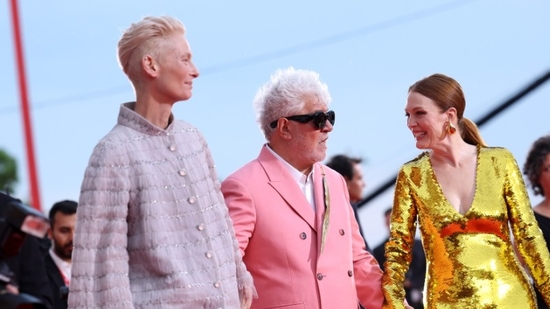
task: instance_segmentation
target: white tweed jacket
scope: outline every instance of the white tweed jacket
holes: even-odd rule
[[[202,133],[188,123],[172,119],[167,129],[158,128],[133,111],[135,103],[126,103],[121,106],[117,124],[98,144],[93,151],[83,180],[77,213],[69,299],[69,308],[239,308],[239,289],[252,284],[252,278],[243,264],[210,152]]]

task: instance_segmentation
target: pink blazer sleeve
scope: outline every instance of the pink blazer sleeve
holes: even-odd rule
[[[382,290],[382,286],[381,282],[383,274],[376,259],[366,250],[364,240],[360,233],[360,229],[353,212],[349,199],[349,194],[343,194],[346,199],[347,205],[350,205],[348,211],[352,234],[352,244],[353,264],[357,293],[360,302],[366,309],[377,308],[382,308],[384,298]],[[342,178],[340,181],[342,185],[341,192],[347,192],[347,187],[345,182]]]
[[[244,257],[247,246],[254,230],[256,219],[256,214],[253,200],[247,188],[240,181],[230,178],[229,178],[222,182],[221,189],[228,207],[230,216],[232,220],[235,231],[236,237],[238,241],[241,254]]]

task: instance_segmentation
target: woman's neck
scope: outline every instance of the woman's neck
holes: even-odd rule
[[[172,104],[164,104],[156,102],[152,100],[141,100],[137,99],[134,111],[146,119],[154,125],[160,128],[165,129],[168,127],[171,113],[172,113]]]
[[[455,167],[459,167],[464,160],[468,160],[473,156],[471,155],[477,156],[477,150],[476,146],[468,144],[461,140],[460,141],[452,144],[445,144],[440,147],[432,149],[430,156],[432,162],[449,165]]]

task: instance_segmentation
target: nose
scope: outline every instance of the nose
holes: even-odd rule
[[[333,130],[333,126],[327,119],[325,122],[325,125],[321,131],[326,132],[327,132],[327,133],[332,131]]]
[[[192,68],[191,75],[192,75],[194,79],[195,78],[199,77],[200,74],[199,71],[195,65],[194,62],[191,61]]]
[[[408,117],[407,120],[407,126],[409,129],[413,129],[411,128],[413,127],[415,123],[412,118],[413,117]]]

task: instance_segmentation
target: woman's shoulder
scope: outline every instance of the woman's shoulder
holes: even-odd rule
[[[403,164],[401,167],[397,177],[398,181],[402,181],[405,179],[409,179],[418,186],[425,182],[427,178],[431,173],[430,153],[427,150],[413,159]]]
[[[429,163],[429,152],[427,151],[425,151],[423,152],[413,159],[405,163],[404,163],[402,168],[408,168],[419,167],[427,163]]]
[[[489,146],[485,147],[480,147],[480,155],[484,156],[493,157],[509,158],[513,158],[513,156],[511,152],[507,149],[503,147],[494,146],[488,147]]]

